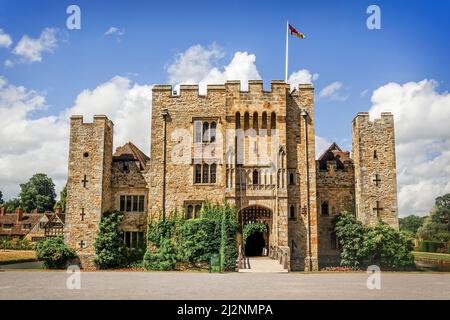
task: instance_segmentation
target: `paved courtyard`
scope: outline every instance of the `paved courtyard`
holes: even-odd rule
[[[2,271],[0,275],[0,299],[187,299],[305,299],[450,299],[450,274],[426,273],[381,273],[381,290],[368,290],[366,283],[368,275],[364,273],[341,274],[325,273],[310,274],[294,273],[282,274],[254,273],[238,273],[218,274],[178,272],[81,272],[81,290],[68,290],[65,283],[70,275],[59,271],[52,272],[36,271]]]

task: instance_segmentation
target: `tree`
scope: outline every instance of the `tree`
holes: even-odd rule
[[[2,191],[0,191],[0,205],[2,205],[4,203]]]
[[[65,214],[66,206],[67,190],[67,186],[66,184],[60,193],[60,200],[56,202],[55,207],[56,208],[61,208],[63,214],[64,212]]]
[[[21,189],[20,196],[21,203],[23,208],[26,212],[30,212],[35,209],[39,212],[51,211],[54,208],[56,195],[55,190],[55,186],[51,178],[45,174],[39,173],[32,176],[28,182],[20,185]]]
[[[400,230],[406,233],[412,237],[415,237],[418,229],[423,225],[425,218],[426,217],[420,217],[415,215],[411,215],[404,218],[400,218],[399,220]]]
[[[447,194],[440,197],[436,198],[435,204],[431,210],[429,216],[427,216],[422,226],[418,229],[417,234],[420,239],[425,240],[438,241],[443,242],[450,241],[450,226],[449,222],[450,218],[450,194]]]
[[[7,212],[15,212],[16,208],[17,208],[21,206],[21,202],[19,198],[13,198],[4,203],[4,207],[5,207]]]
[[[124,215],[121,211],[115,211],[113,212],[105,212],[102,216],[99,226],[99,230],[94,245],[96,256],[95,261],[99,266],[102,269],[118,267],[126,264],[128,252],[123,240],[123,233],[119,229],[119,224],[123,221]]]

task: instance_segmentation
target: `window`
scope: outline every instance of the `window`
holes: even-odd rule
[[[193,216],[194,209],[193,205],[188,205],[187,208],[186,215],[186,219],[191,219]]]
[[[195,183],[201,183],[202,171],[202,165],[200,164],[196,164],[195,167]]]
[[[200,217],[200,213],[202,206],[199,204],[195,206],[195,209],[194,214],[195,218],[199,218]]]
[[[208,183],[209,181],[209,165],[207,164],[203,164],[203,173],[202,182],[204,183]]]
[[[24,229],[31,229],[31,224],[23,224],[22,227]]]
[[[374,159],[378,159],[377,152],[378,151],[374,150],[373,157]]]
[[[210,183],[216,183],[216,170],[217,166],[216,164],[212,164],[210,167]]]
[[[289,185],[295,185],[295,174],[291,172],[289,175]]]
[[[120,211],[125,212],[144,212],[145,206],[145,196],[143,195],[121,195],[120,198]]]
[[[122,167],[123,171],[128,172],[129,170],[129,163],[128,161],[124,161],[123,163],[122,161]]]
[[[321,214],[324,216],[328,216],[329,214],[329,206],[327,201],[324,201],[321,206]]]
[[[194,129],[195,143],[200,143],[202,140],[202,122],[200,121],[195,121],[194,124]]]
[[[217,164],[214,163],[210,165],[206,163],[202,163],[204,164],[195,164],[194,171],[194,184],[198,184],[202,183],[206,184],[211,183],[216,183],[217,181]]]
[[[235,121],[236,129],[240,129],[241,127],[241,118],[240,120],[241,116],[239,111],[238,113],[237,111]]]
[[[252,175],[252,179],[253,185],[258,185],[259,183],[259,174],[257,169],[254,169]]]
[[[258,129],[258,114],[259,113],[255,112],[253,114],[253,128],[256,132]]]
[[[216,122],[211,122],[210,127],[210,142],[213,143],[216,141],[216,126],[217,126]]]
[[[276,114],[277,113],[273,112],[271,114],[271,128],[269,129],[273,130],[271,129],[276,129]]]
[[[267,112],[263,112],[262,115],[262,129],[267,129]]]
[[[3,229],[11,229],[14,225],[15,224],[11,224],[7,223],[9,224],[3,224]]]
[[[248,130],[250,125],[249,124],[250,120],[249,119],[249,113],[247,112],[245,112],[244,117],[244,130]]]
[[[293,205],[291,205],[289,209],[289,219],[295,219],[296,214],[295,211],[295,206]]]
[[[124,241],[125,245],[129,248],[144,248],[145,246],[144,232],[132,231],[127,231],[125,232],[124,233]]]
[[[209,123],[207,122],[203,122],[203,128],[202,137],[203,137],[202,141],[205,143],[209,142]]]

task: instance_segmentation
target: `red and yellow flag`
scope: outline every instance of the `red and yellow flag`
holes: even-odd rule
[[[306,38],[305,37],[305,35],[296,30],[293,26],[289,24],[289,30],[291,35],[294,35],[302,39]]]

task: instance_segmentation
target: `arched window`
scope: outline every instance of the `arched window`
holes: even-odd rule
[[[210,129],[210,142],[212,143],[216,141],[216,129],[217,125],[216,122],[211,122]]]
[[[256,132],[258,129],[258,114],[259,113],[255,112],[253,114],[253,128]]]
[[[203,167],[203,178],[202,182],[205,183],[209,183],[209,166],[208,164],[204,164]]]
[[[201,141],[205,142],[209,142],[209,123],[205,121],[204,123],[203,121],[203,130],[202,135],[203,133],[203,140]]]
[[[263,112],[262,115],[262,129],[267,129],[267,112]]]
[[[195,167],[195,183],[201,183],[201,181],[202,171],[201,173],[202,168],[201,164],[196,164]]]
[[[249,113],[247,112],[245,112],[244,117],[244,130],[248,130],[249,128]]]
[[[210,169],[210,183],[216,183],[216,171],[217,165],[215,164],[211,164]]]
[[[295,219],[295,206],[293,205],[291,205],[289,209],[289,219]]]
[[[252,175],[252,179],[253,185],[258,185],[259,183],[259,174],[257,169],[254,169]]]
[[[191,219],[193,217],[193,213],[194,209],[192,205],[188,205],[187,209],[186,218],[187,219]]]
[[[294,173],[291,172],[289,175],[289,185],[295,185],[295,177]]]
[[[195,141],[196,143],[200,143],[202,140],[202,122],[200,121],[195,121],[194,124],[194,131]]]
[[[324,216],[328,216],[329,214],[329,206],[327,201],[324,201],[321,206],[321,214]]]
[[[378,159],[377,152],[378,151],[374,150],[373,157],[374,159]]]
[[[241,119],[240,119],[241,117],[240,112],[237,112],[235,117],[235,121],[236,129],[240,129],[241,127]]]
[[[271,129],[276,129],[276,114],[277,113],[273,112],[271,114],[271,128],[269,129],[273,130]]]

